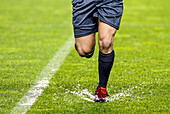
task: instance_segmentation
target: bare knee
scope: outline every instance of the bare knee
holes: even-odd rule
[[[108,53],[112,51],[113,49],[113,42],[111,38],[107,38],[107,35],[106,37],[101,39],[100,41],[99,39],[99,47],[100,51],[104,53]]]
[[[86,57],[86,53],[81,49],[78,49],[77,51],[79,55],[79,56],[84,57]]]
[[[90,58],[93,54],[92,52],[93,52],[95,45],[96,42],[95,37],[95,33],[93,33],[91,34],[86,36],[80,37],[75,39],[76,47],[78,49],[76,49],[79,55],[82,57]]]
[[[77,46],[77,49],[76,49],[78,53],[81,57],[86,57],[91,53],[93,49],[85,47],[79,46]]]
[[[104,50],[108,50],[111,46],[112,43],[111,40],[105,39],[107,40],[103,40],[102,43],[102,47]]]

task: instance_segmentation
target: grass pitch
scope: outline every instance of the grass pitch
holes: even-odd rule
[[[68,55],[60,69],[55,74],[49,85],[27,113],[155,113],[169,113],[170,103],[169,91],[170,85],[169,75],[170,73],[169,61],[170,55],[169,51],[170,37],[170,16],[168,15],[170,12],[170,1],[168,0],[161,1],[147,0],[137,1],[133,0],[129,0],[124,2],[125,10],[122,21],[121,28],[117,33],[114,44],[116,55],[115,61],[108,84],[108,91],[111,96],[121,93],[125,93],[125,91],[130,95],[126,96],[120,96],[116,99],[108,103],[94,103],[83,99],[79,96],[68,92],[68,90],[78,92],[86,89],[93,94],[98,83],[97,63],[98,59],[98,47],[96,46],[95,55],[90,59],[80,58],[73,47],[72,52]],[[0,113],[10,113],[17,103],[29,89],[33,83],[36,77],[48,63],[54,55],[56,51],[61,49],[62,45],[72,36],[71,15],[71,1],[67,0],[50,0],[25,0],[21,1],[7,0],[9,1],[0,0],[0,66]]]

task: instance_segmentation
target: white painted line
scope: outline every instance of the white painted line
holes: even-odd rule
[[[134,89],[132,88],[128,89],[127,90],[122,92],[123,93],[118,93],[111,96],[110,95],[109,101],[119,100],[121,97],[131,96],[131,91]]]
[[[48,86],[50,82],[51,79],[57,70],[59,70],[59,69],[63,62],[65,58],[70,52],[72,48],[74,42],[73,38],[69,38],[68,40],[59,51],[57,51],[55,56],[52,58],[48,64],[37,77],[35,81],[35,82],[30,89],[21,99],[11,112],[11,114],[24,114],[30,109],[33,104],[42,93],[44,90],[44,88]]]
[[[90,102],[94,102],[94,97],[95,96],[91,95],[91,93],[89,94],[88,90],[84,90],[80,92],[72,91],[69,90],[65,93],[71,93],[80,97],[85,100],[89,101]],[[87,98],[82,94],[84,94],[89,95],[93,97],[93,99]]]
[[[94,100],[95,96],[93,95],[92,94],[92,93],[87,90],[89,89],[85,89],[82,91],[80,92],[82,93],[89,96],[90,98]]]
[[[92,94],[92,93],[87,90],[89,89],[84,89],[81,91],[71,91],[67,89],[64,89],[68,91],[64,93],[68,94],[66,93],[71,93],[78,96],[82,99],[86,100],[90,102],[94,102],[94,100],[95,96],[93,95]],[[109,101],[119,100],[120,98],[128,96],[132,96],[133,90],[137,88],[141,88],[137,86],[136,86],[134,87],[133,87],[124,91],[120,93],[119,93],[109,96]],[[76,89],[75,87],[75,90],[79,90],[80,85],[79,83]],[[63,88],[62,86],[61,88]],[[88,99],[87,97],[88,95]]]

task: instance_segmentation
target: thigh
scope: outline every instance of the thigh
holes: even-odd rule
[[[91,52],[91,51],[95,46],[96,41],[95,40],[95,33],[92,33],[92,34],[85,36],[77,38],[75,38],[75,40],[78,51],[81,50],[85,52]]]

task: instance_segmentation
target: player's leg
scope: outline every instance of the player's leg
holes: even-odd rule
[[[100,49],[99,54],[99,87],[103,87],[106,88],[110,72],[111,71],[114,60],[115,54],[113,48],[114,38],[116,31],[117,30],[113,27],[99,20],[99,29],[98,27],[99,35],[98,41],[99,45],[99,51]]]
[[[89,58],[93,56],[91,55],[93,55],[96,42],[95,37],[95,33],[93,33],[91,34],[86,36],[75,38],[75,43],[76,41],[75,46],[75,47],[78,53],[81,57],[84,57]]]
[[[98,15],[99,23],[98,27],[99,37],[98,41],[99,43],[99,60],[98,58],[99,64],[99,83],[98,87],[95,92],[95,101],[98,97],[100,99],[96,101],[101,101],[106,102],[108,101],[106,96],[107,96],[106,88],[110,73],[114,60],[115,54],[113,48],[114,37],[116,33],[116,29],[117,31],[119,28],[120,23],[122,14],[123,12],[123,1],[121,0],[105,0],[107,1],[102,1],[98,3],[97,8],[98,6]]]
[[[72,1],[73,7],[73,23],[74,29],[75,43],[75,47],[78,53],[81,57],[85,57],[88,58],[92,57],[94,51],[95,43],[95,32],[96,32],[98,28],[96,27],[98,26],[97,23],[96,18],[93,17],[93,13],[96,11],[96,7],[95,4],[96,4],[95,0],[74,0]]]
[[[99,51],[99,56],[98,60],[99,66],[98,65],[99,75],[99,84],[95,92],[95,101],[98,102],[108,102],[109,100],[107,98],[108,95],[106,89],[107,84],[110,73],[114,60],[115,54],[113,48],[114,37],[116,32],[116,29],[113,27],[99,20],[98,34]]]

